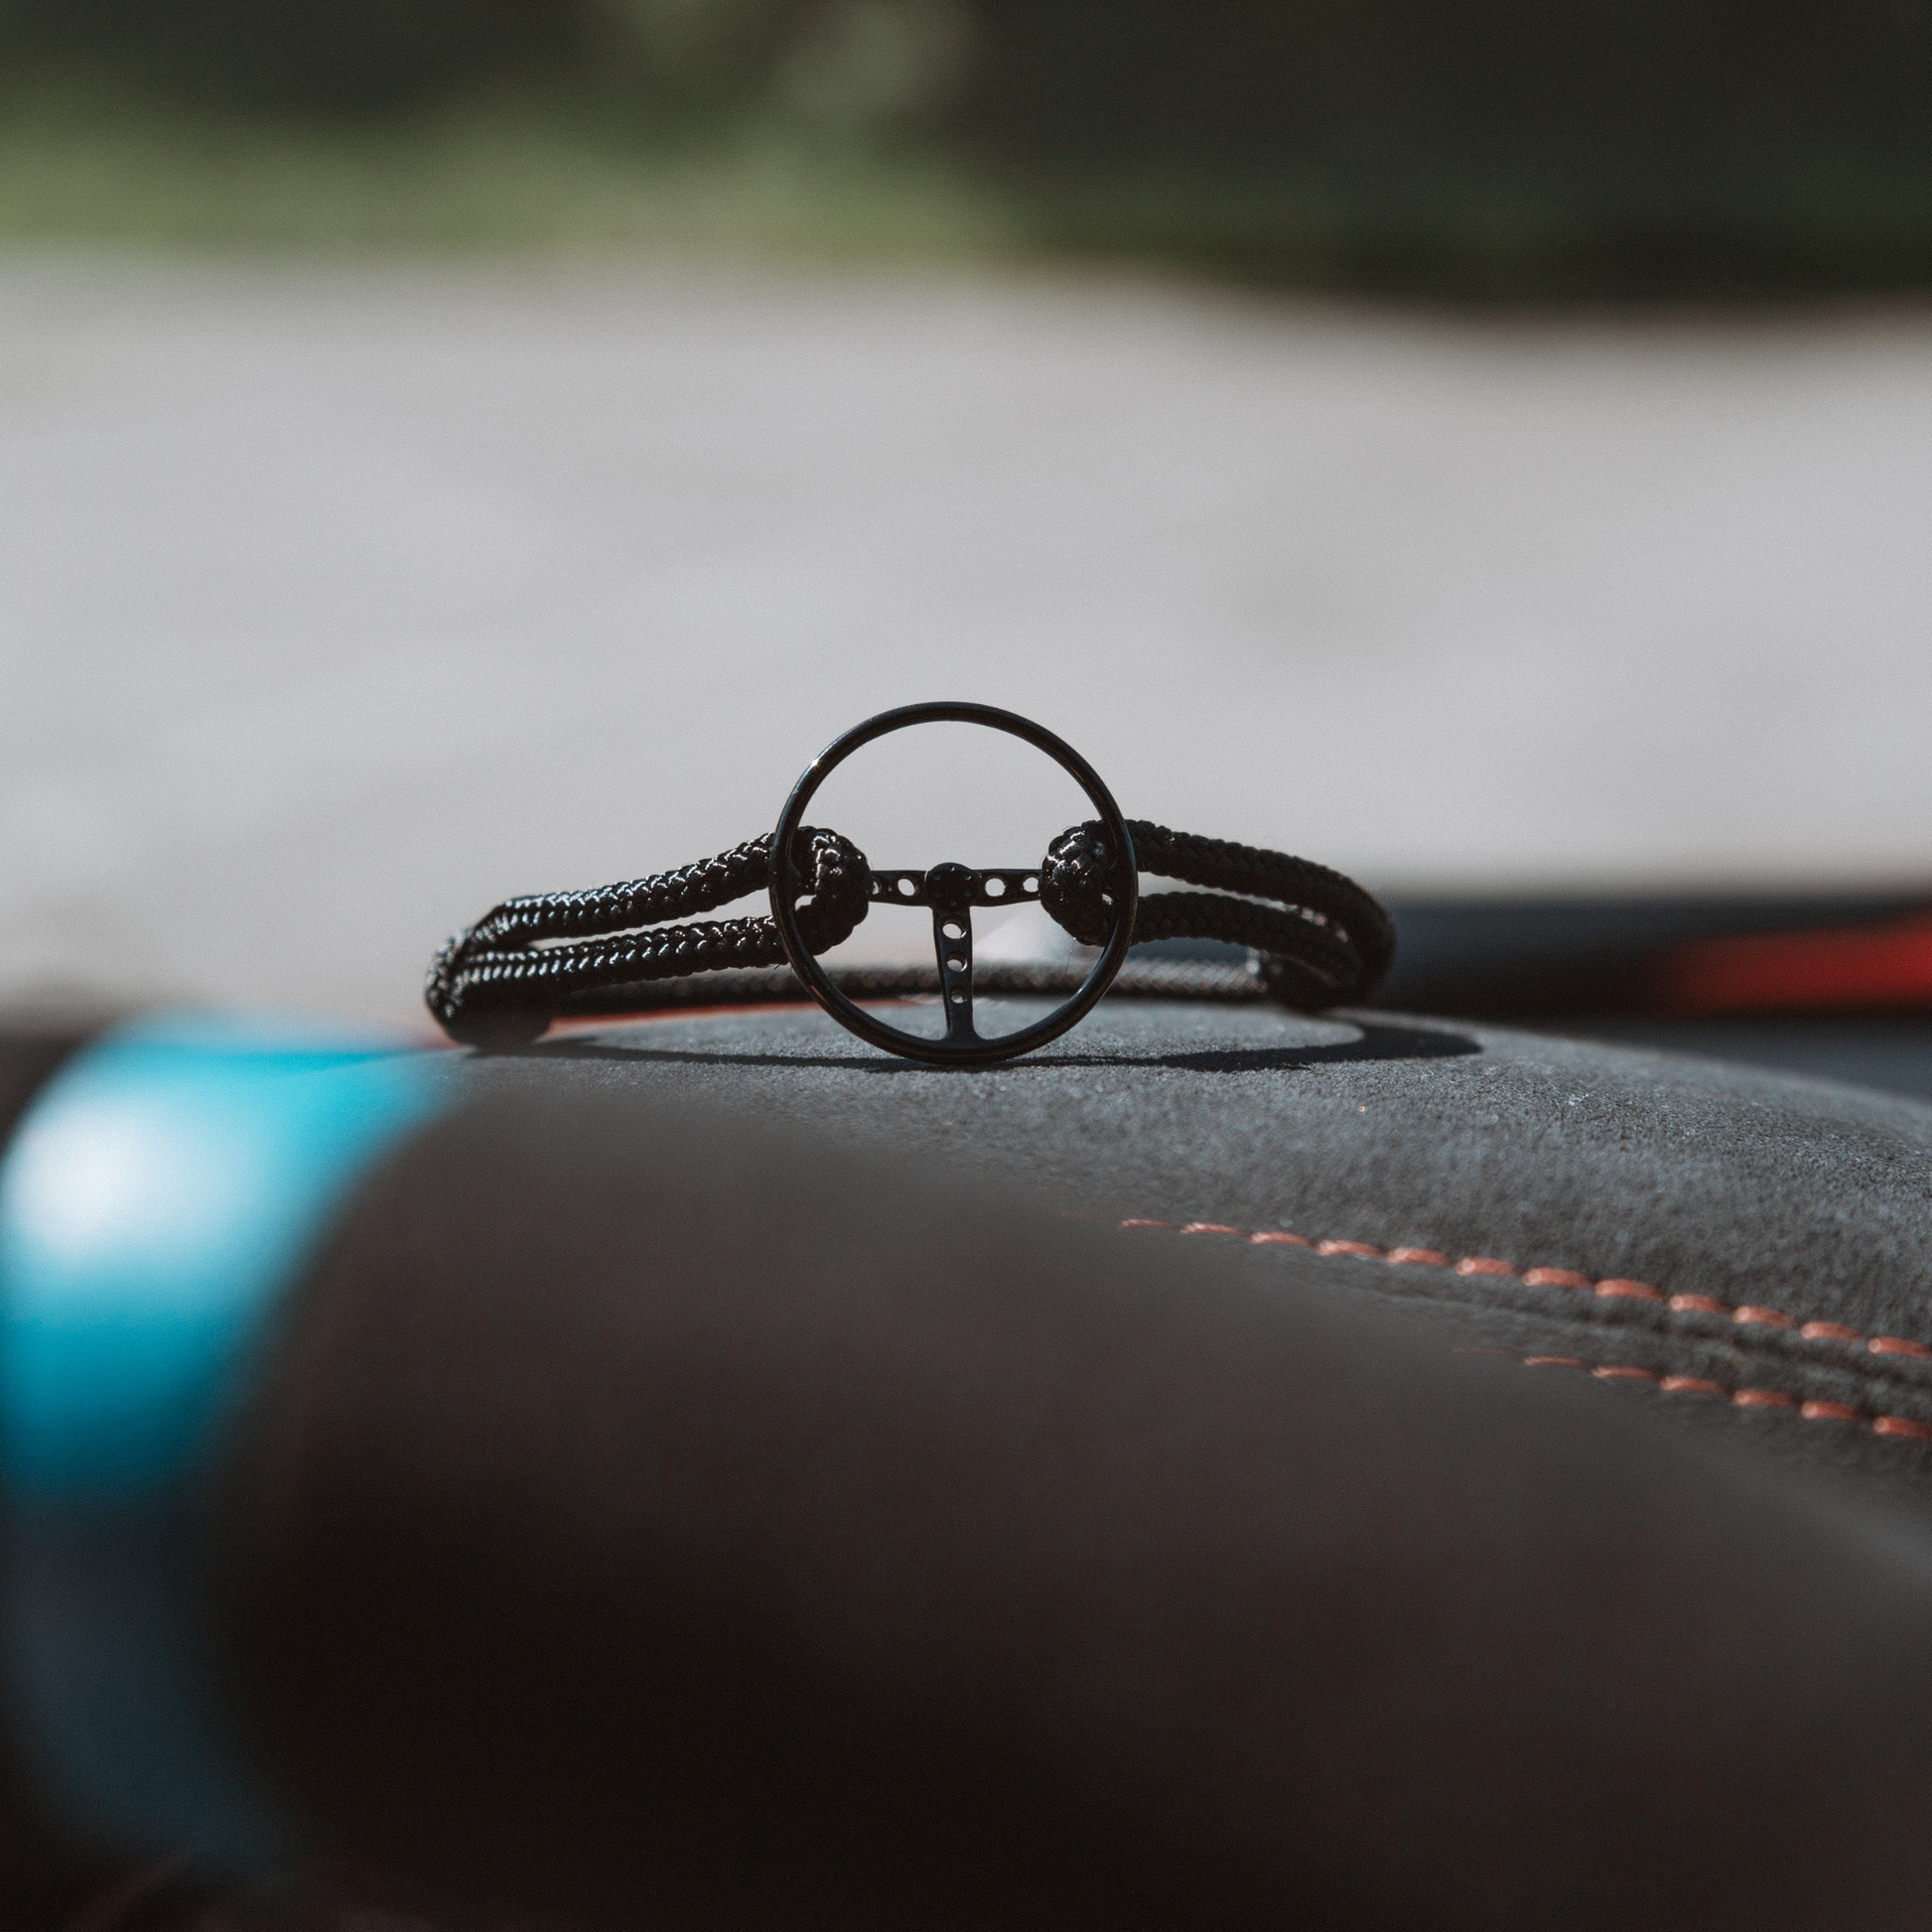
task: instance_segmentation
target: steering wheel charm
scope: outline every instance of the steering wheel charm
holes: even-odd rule
[[[1354,882],[1314,862],[1124,818],[1105,784],[1078,754],[1042,727],[1010,712],[968,703],[930,703],[882,713],[835,740],[797,780],[774,832],[679,869],[591,890],[510,897],[451,939],[432,960],[424,998],[450,1037],[487,1051],[513,1050],[535,1042],[554,1019],[629,1014],[672,1006],[795,1001],[800,983],[839,1024],[890,1052],[938,1065],[984,1064],[1011,1058],[1050,1041],[1080,1021],[1116,981],[1130,946],[1146,940],[1204,939],[1241,950],[1242,968],[1220,968],[1222,991],[1166,988],[1188,997],[1268,998],[1311,1011],[1365,999],[1387,971],[1395,936],[1385,910]],[[852,753],[888,733],[929,722],[971,723],[1007,733],[1044,752],[1077,781],[1098,815],[1055,838],[1037,868],[979,867],[948,861],[921,871],[877,871],[848,838],[802,819],[822,781]],[[1034,900],[1078,943],[1100,949],[1091,969],[1004,970],[1008,991],[1073,991],[1053,1013],[1017,1033],[986,1038],[976,1027],[972,909]],[[932,917],[937,972],[821,964],[878,905],[921,907]],[[919,1036],[889,1025],[854,999],[937,993],[944,1007],[943,1036]],[[692,918],[761,891],[769,892],[771,917]],[[1206,890],[1138,895],[1141,871]],[[1160,995],[1159,968],[1138,968],[1137,992]]]
[[[1107,992],[1132,945],[1138,901],[1138,875],[1130,832],[1108,788],[1089,764],[1058,737],[1020,715],[977,704],[940,702],[903,707],[875,716],[834,741],[801,775],[772,834],[770,899],[774,923],[793,971],[831,1017],[860,1036],[901,1056],[938,1064],[982,1064],[1008,1059],[1048,1042],[1078,1023]],[[824,779],[851,754],[885,735],[916,725],[944,722],[981,725],[1017,737],[1044,752],[1076,780],[1096,810],[1109,861],[1111,923],[1098,960],[1074,995],[1034,1026],[988,1039],[977,1032],[974,1009],[972,907],[1010,905],[1041,894],[1040,868],[976,868],[950,861],[922,871],[870,871],[870,905],[921,907],[930,910],[946,1026],[943,1037],[921,1036],[888,1025],[843,993],[809,950],[798,924],[799,901],[806,889],[792,855],[805,810]]]

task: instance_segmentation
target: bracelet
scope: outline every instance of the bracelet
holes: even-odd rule
[[[1250,949],[1246,968],[1161,965],[1118,989],[1161,997],[1268,998],[1311,1012],[1363,999],[1382,981],[1394,949],[1393,925],[1378,900],[1345,876],[1308,860],[1121,818],[1109,792],[1077,753],[1032,721],[990,707],[956,703],[909,706],[869,720],[830,745],[799,779],[776,831],[681,869],[594,890],[508,898],[446,944],[430,966],[425,1002],[452,1039],[492,1051],[532,1043],[555,1019],[682,1005],[816,999],[843,1025],[895,1052],[936,1063],[995,1061],[1028,1050],[1073,1026],[1120,977],[1130,945],[1165,939],[1208,939]],[[814,790],[844,757],[891,730],[940,721],[977,723],[1023,738],[1050,755],[1086,788],[1101,816],[1060,833],[1035,868],[934,867],[923,871],[877,870],[847,837],[799,822]],[[1034,899],[1079,943],[1104,949],[1091,971],[1005,967],[974,975],[970,908]],[[926,907],[934,918],[934,969],[822,969],[816,956],[847,940],[875,905]],[[1071,993],[1048,1020],[1000,1038],[981,1038],[973,1025],[974,993]],[[946,1005],[946,1037],[934,1040],[884,1025],[854,1001],[937,992]],[[761,889],[771,895],[771,917],[690,919]],[[1139,896],[1141,872],[1211,890]],[[722,972],[729,983],[693,981]]]

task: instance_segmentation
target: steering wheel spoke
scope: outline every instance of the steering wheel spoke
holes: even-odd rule
[[[987,868],[975,873],[973,903],[980,905],[1000,906],[1038,901],[1040,891],[1040,870],[1035,868]]]
[[[974,1023],[972,906],[996,907],[1038,900],[1041,874],[1037,868],[970,868],[953,863],[925,870],[876,869],[870,873],[870,898],[876,904],[930,908],[948,1043],[968,1044],[980,1041]]]
[[[946,1018],[946,1040],[963,1042],[977,1040],[973,1009],[973,942],[970,912],[963,908],[952,912],[935,907],[932,912],[934,941]]]
[[[1038,867],[1029,868],[933,869],[967,873],[971,904],[998,907],[1039,900],[1041,873]],[[871,901],[876,904],[923,907],[933,903],[927,897],[927,871],[874,869],[869,873]]]

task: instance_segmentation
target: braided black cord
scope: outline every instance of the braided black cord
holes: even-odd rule
[[[425,994],[430,1010],[452,1038],[499,1050],[533,1041],[555,1017],[733,999],[752,1002],[800,996],[769,917],[664,924],[764,889],[769,879],[769,835],[676,871],[596,890],[512,898],[449,942],[432,963]],[[1203,937],[1245,947],[1258,955],[1254,969],[1125,968],[1119,990],[1155,997],[1252,998],[1262,991],[1292,1008],[1316,1009],[1361,1000],[1380,982],[1394,949],[1393,928],[1377,900],[1339,873],[1287,855],[1129,821],[1138,870],[1218,891],[1149,895],[1140,899],[1133,941]],[[1071,828],[1052,842],[1040,874],[1040,903],[1082,944],[1102,945],[1111,929],[1115,864],[1098,821]],[[800,930],[814,956],[842,943],[865,917],[870,901],[869,863],[852,843],[831,830],[800,828],[812,897],[800,913]],[[937,990],[934,968],[872,968],[841,974],[856,997],[888,997]],[[976,976],[989,991],[1074,991],[1085,972],[990,967]],[[721,971],[731,978],[702,997],[691,979]]]
[[[464,1043],[501,1049],[534,1041],[571,997],[618,983],[646,982],[719,970],[780,966],[786,958],[773,921],[767,916],[648,928],[760,891],[769,884],[769,834],[676,871],[590,891],[524,897],[505,901],[445,945],[432,963],[425,990],[426,1005],[448,1035]],[[812,901],[799,911],[800,932],[815,955],[843,942],[866,916],[870,901],[870,870],[864,854],[835,831],[801,827],[793,852],[803,854]],[[537,942],[588,936],[588,943],[540,946]]]
[[[1270,851],[1173,831],[1147,821],[1128,821],[1138,871],[1217,889],[1219,893],[1155,894],[1141,897],[1134,933],[1135,943],[1167,938],[1207,938],[1250,947],[1261,955],[1261,974],[1270,992],[1285,1005],[1311,1010],[1362,1000],[1381,982],[1394,952],[1394,928],[1380,903],[1346,877],[1318,864]],[[1100,823],[1092,821],[1062,833],[1049,849],[1041,876],[1040,903],[1076,940],[1089,945],[1103,944],[1112,924],[1110,885],[1115,866]]]

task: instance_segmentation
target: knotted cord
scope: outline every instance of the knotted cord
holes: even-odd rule
[[[783,966],[786,955],[769,916],[662,925],[766,889],[770,879],[770,834],[675,871],[588,891],[522,897],[506,900],[446,944],[432,963],[424,996],[431,1012],[448,1035],[465,1043],[501,1049],[534,1040],[576,996],[621,984],[641,984],[719,970]],[[839,833],[802,827],[794,846],[810,884],[811,903],[800,910],[800,927],[815,955],[845,941],[867,914],[871,880],[865,856]],[[545,945],[558,939],[589,939],[587,944]]]
[[[769,834],[679,870],[593,890],[507,899],[446,944],[431,964],[425,1001],[446,1034],[465,1043],[500,1050],[531,1042],[558,1017],[697,1004],[756,1004],[804,997],[769,916],[670,924],[769,887]],[[1393,953],[1393,927],[1378,900],[1338,872],[1288,855],[1128,821],[1139,871],[1214,891],[1150,894],[1141,897],[1133,940],[1207,939],[1249,948],[1247,967],[1174,962],[1124,970],[1115,990],[1158,997],[1272,998],[1309,1011],[1362,1000],[1380,983]],[[844,942],[865,918],[872,897],[866,855],[834,830],[800,828],[793,860],[811,897],[798,912],[801,931],[814,957]],[[1102,945],[1113,926],[1108,891],[1116,862],[1096,821],[1070,828],[1052,842],[1040,870],[1039,903],[1081,945]],[[838,982],[858,998],[937,991],[935,968],[847,968]],[[976,975],[986,992],[1050,992],[1083,976],[1056,968],[989,966]],[[727,974],[696,989],[696,975]]]
[[[1359,1001],[1381,983],[1394,952],[1394,928],[1381,904],[1350,879],[1323,866],[1284,854],[1175,831],[1147,821],[1127,821],[1139,872],[1219,890],[1213,893],[1169,893],[1144,896],[1139,904],[1134,943],[1182,938],[1210,939],[1247,947],[1260,955],[1260,972],[1271,993],[1283,1004],[1308,1011]],[[1103,944],[1113,921],[1103,895],[1108,872],[1102,827],[1092,820],[1061,834],[1050,846],[1041,874],[1041,903],[1061,926],[1084,945]]]

